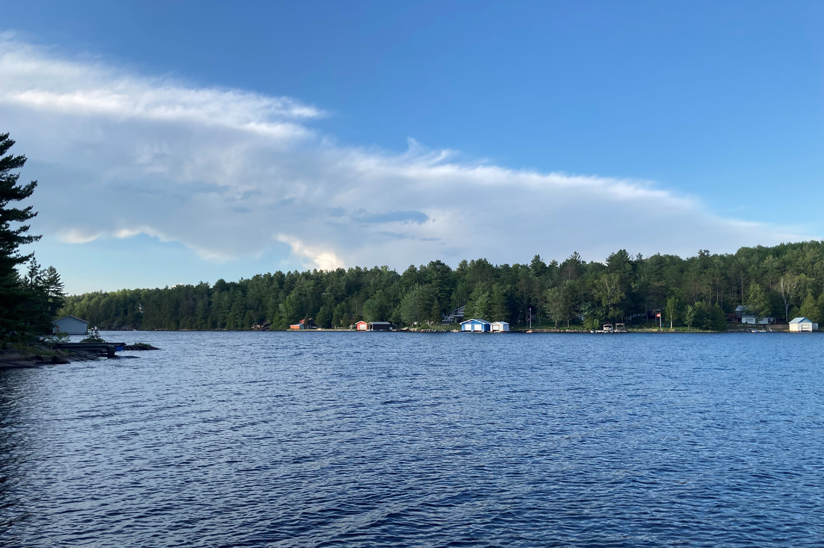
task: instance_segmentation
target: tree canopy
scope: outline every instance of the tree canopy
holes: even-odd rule
[[[464,304],[466,316],[524,324],[532,311],[534,325],[582,324],[595,326],[606,320],[638,324],[653,323],[658,312],[675,326],[722,330],[738,305],[756,306],[762,315],[793,317],[801,308],[814,322],[821,319],[824,306],[824,242],[812,241],[767,247],[740,248],[735,254],[712,254],[706,250],[686,259],[674,255],[632,256],[624,249],[612,254],[603,262],[586,262],[577,252],[562,261],[545,262],[538,254],[528,264],[494,265],[485,259],[463,261],[454,269],[439,260],[399,272],[383,267],[265,273],[233,282],[219,280],[214,284],[181,285],[159,289],[138,289],[90,293],[67,298],[63,313],[79,316],[105,329],[248,329],[268,321],[277,329],[306,318],[313,318],[319,327],[346,327],[362,319],[369,321],[389,321],[402,325],[441,322],[443,315]]]

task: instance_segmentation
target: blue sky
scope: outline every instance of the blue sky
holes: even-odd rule
[[[486,257],[495,262],[526,262],[536,253],[559,260],[576,250],[593,261],[622,246],[633,253],[733,251],[739,246],[821,237],[824,159],[824,3],[716,3],[604,2],[464,3],[78,2],[3,3],[0,117],[30,161],[23,176],[42,182],[33,202],[42,213],[36,226],[46,237],[34,247],[40,261],[58,267],[72,292],[237,278],[278,269],[386,264],[397,269],[438,258],[454,265],[462,258]],[[479,234],[484,225],[504,235]]]

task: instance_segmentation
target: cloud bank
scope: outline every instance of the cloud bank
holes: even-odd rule
[[[42,220],[39,229],[69,245],[82,245],[98,239],[126,239],[142,234],[185,245],[207,261],[229,261],[274,250],[290,257],[295,265],[325,269],[358,265],[387,265],[398,268],[439,258],[454,265],[462,258],[485,257],[496,263],[528,261],[535,253],[561,259],[576,250],[589,259],[601,259],[618,248],[649,254],[657,252],[692,254],[702,248],[729,252],[740,246],[810,238],[802,229],[722,218],[709,211],[698,199],[679,195],[646,181],[521,170],[465,159],[452,150],[430,150],[410,139],[405,154],[341,144],[318,128],[327,112],[288,97],[274,97],[248,91],[197,86],[169,78],[134,74],[94,59],[68,58],[51,49],[34,46],[5,33],[0,40],[0,118],[31,160],[27,171],[36,171],[44,186],[37,198]]]

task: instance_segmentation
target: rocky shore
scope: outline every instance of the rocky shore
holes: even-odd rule
[[[99,357],[98,353],[88,352],[66,352],[58,350],[53,350],[43,347],[34,347],[23,350],[0,350],[0,369],[23,368],[37,367],[47,365],[66,364],[72,362],[93,360]]]
[[[34,345],[14,349],[0,350],[0,369],[32,368],[47,365],[68,364],[68,363],[100,359],[101,355],[97,351],[77,350],[60,350],[41,345]],[[130,345],[124,345],[124,351],[138,351],[161,350],[147,343],[135,343]]]

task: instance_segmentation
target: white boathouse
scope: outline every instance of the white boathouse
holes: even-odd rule
[[[491,332],[510,332],[509,322],[497,321],[496,322],[492,322],[491,327]]]
[[[72,335],[86,335],[88,331],[88,326],[89,322],[73,316],[67,316],[52,322],[54,334],[61,333]]]
[[[809,319],[805,317],[797,317],[789,322],[789,332],[812,332],[818,330],[818,324]]]

